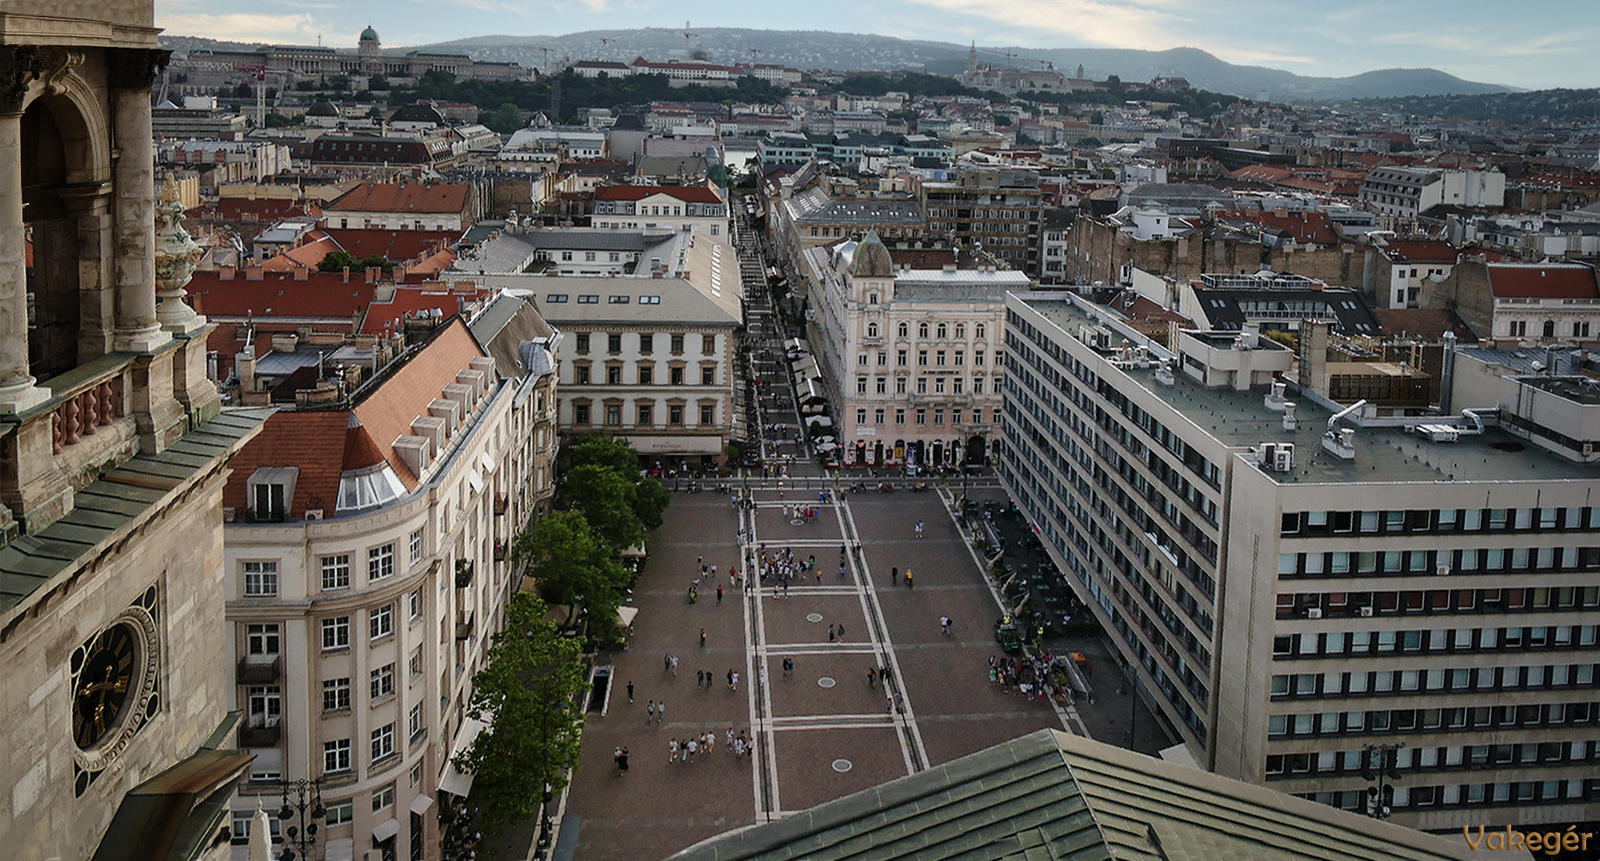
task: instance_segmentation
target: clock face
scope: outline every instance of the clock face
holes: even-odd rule
[[[88,750],[106,738],[117,725],[129,700],[140,661],[140,639],[134,628],[125,622],[106,629],[92,642],[86,645],[82,665],[74,679],[73,732],[75,742],[80,749]]]

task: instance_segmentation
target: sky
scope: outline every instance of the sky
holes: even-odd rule
[[[852,32],[990,46],[1049,48],[1201,48],[1229,62],[1273,67],[1304,75],[1343,76],[1380,68],[1433,67],[1466,79],[1532,89],[1600,87],[1600,20],[1594,0],[1382,0],[910,0],[811,0],[805,3],[734,0],[387,0],[155,0],[157,25],[173,34],[273,43],[353,47],[362,27],[373,25],[387,49],[483,35],[559,35],[590,30],[685,26]]]

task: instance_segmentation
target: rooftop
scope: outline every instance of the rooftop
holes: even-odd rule
[[[676,861],[774,861],[803,858],[825,861],[974,858],[1079,861],[1176,861],[1180,859],[1256,859],[1260,861],[1356,861],[1379,858],[1401,861],[1441,861],[1467,858],[1464,851],[1444,839],[1057,731],[1041,730],[994,747],[817,806],[782,819],[713,838],[673,856]]]
[[[1600,288],[1597,284],[1595,268],[1582,264],[1536,264],[1492,263],[1487,266],[1492,294],[1498,299],[1563,299],[1600,300]]]
[[[1356,456],[1352,461],[1339,458],[1322,449],[1321,440],[1332,412],[1323,405],[1292,390],[1288,397],[1296,404],[1297,430],[1282,429],[1282,413],[1265,409],[1263,388],[1240,391],[1224,388],[1205,388],[1180,371],[1172,387],[1157,384],[1154,369],[1117,370],[1108,366],[1096,370],[1103,375],[1125,374],[1127,380],[1155,395],[1199,429],[1226,445],[1244,450],[1264,442],[1294,443],[1296,451],[1293,472],[1272,475],[1281,483],[1421,482],[1546,480],[1561,479],[1592,481],[1600,478],[1600,466],[1580,465],[1491,427],[1480,437],[1463,435],[1457,443],[1435,443],[1397,427],[1359,427],[1354,438]],[[1070,299],[1034,294],[1018,298],[1075,337],[1080,325],[1096,325],[1086,312]],[[1448,417],[1417,418],[1417,424],[1448,422]],[[1134,334],[1129,340],[1140,344],[1145,340]],[[1492,407],[1496,404],[1467,405],[1463,407]],[[1357,427],[1352,421],[1340,427]]]
[[[466,184],[362,183],[324,206],[324,212],[345,211],[372,212],[416,212],[458,214],[465,210],[468,188]]]

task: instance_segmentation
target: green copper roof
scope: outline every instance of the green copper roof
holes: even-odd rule
[[[1367,861],[1374,858],[1431,861],[1465,858],[1455,845],[1432,836],[1057,731],[1043,730],[924,771],[809,809],[785,819],[708,840],[673,857],[677,861],[873,861],[965,859],[1040,861]]]

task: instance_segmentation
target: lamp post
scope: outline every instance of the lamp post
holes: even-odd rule
[[[321,800],[320,779],[299,779],[282,782],[283,805],[276,816],[285,823],[283,831],[285,845],[280,857],[280,861],[310,860],[310,851],[316,846],[320,820],[324,819],[326,812]],[[287,824],[297,816],[301,825]]]
[[[1386,819],[1391,815],[1395,781],[1399,779],[1397,751],[1405,745],[1401,743],[1369,744],[1363,746],[1362,776],[1371,784],[1366,791],[1365,811],[1368,816],[1377,819]]]

